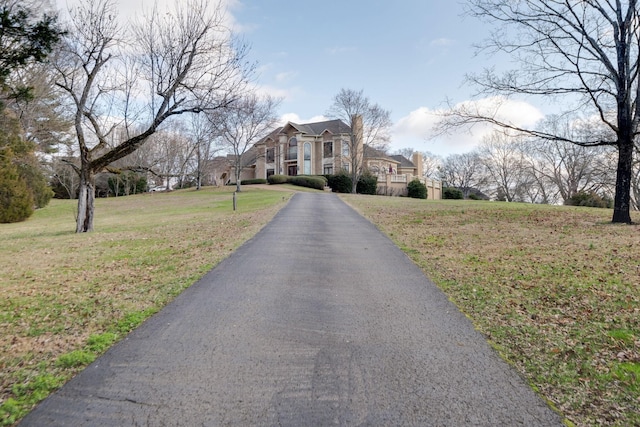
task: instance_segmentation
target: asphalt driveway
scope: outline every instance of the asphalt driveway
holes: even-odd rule
[[[255,237],[109,351],[23,419],[21,426],[245,426],[408,425],[431,426],[562,426],[560,419],[492,349],[466,318],[387,237],[333,194],[297,193],[287,206]]]

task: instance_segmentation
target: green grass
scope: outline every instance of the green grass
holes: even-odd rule
[[[96,200],[95,232],[75,234],[75,201],[53,200],[46,208],[39,210],[26,222],[0,225],[0,264],[4,266],[0,272],[0,419],[0,425],[12,425],[28,412],[33,406],[166,304],[259,230],[286,203],[292,192],[267,191],[245,187],[237,196],[237,212],[232,209],[232,188],[175,191]]]
[[[565,415],[569,421],[581,426],[615,425],[622,426],[640,425],[639,363],[640,359],[640,226],[610,224],[611,211],[603,209],[473,201],[433,201],[344,195],[344,199],[359,210],[397,243],[474,323],[501,355],[527,378],[533,387]],[[640,223],[640,215],[635,211],[631,216]]]

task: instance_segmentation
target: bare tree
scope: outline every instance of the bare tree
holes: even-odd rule
[[[76,232],[87,232],[93,229],[95,186],[95,175],[113,162],[134,152],[169,118],[183,114],[224,109],[235,101],[246,86],[246,76],[252,67],[245,62],[246,48],[236,43],[225,24],[225,11],[219,1],[211,4],[204,0],[192,0],[177,4],[173,11],[162,13],[156,8],[140,23],[131,26],[133,33],[118,24],[115,4],[110,0],[87,0],[73,11],[69,29],[56,65],[59,75],[57,83],[70,97],[75,107],[74,123],[80,158],[80,167],[76,169],[80,178],[80,186]],[[114,131],[118,126],[126,129],[125,138],[116,140]]]
[[[607,147],[584,147],[564,141],[550,141],[533,137],[528,143],[529,165],[534,174],[555,187],[562,201],[566,202],[580,192],[601,192],[608,182],[616,179],[611,176],[611,167],[606,156]],[[580,139],[580,133],[593,134],[599,131],[590,123],[584,123],[566,118],[552,116],[545,121],[542,128],[568,139]]]
[[[350,140],[346,142],[348,149],[343,151],[349,162],[349,173],[352,179],[352,193],[356,192],[357,183],[363,171],[364,159],[364,144],[384,151],[389,141],[389,129],[391,125],[390,112],[377,104],[372,104],[368,97],[364,95],[363,90],[358,91],[347,89],[341,89],[339,93],[334,97],[334,101],[327,113],[328,116],[339,119],[348,124],[351,130]]]
[[[496,29],[483,46],[490,51],[506,53],[520,64],[519,69],[499,75],[490,69],[479,75],[468,76],[470,81],[477,84],[483,94],[514,95],[526,95],[546,97],[562,97],[564,102],[576,101],[575,110],[580,111],[587,117],[595,116],[607,127],[605,134],[583,135],[581,139],[573,139],[536,129],[524,129],[498,117],[498,107],[493,112],[481,111],[472,104],[465,104],[454,110],[445,122],[459,124],[470,124],[482,121],[517,130],[551,141],[564,141],[587,147],[610,145],[616,147],[618,153],[614,208],[612,223],[630,223],[630,188],[634,146],[640,121],[639,76],[640,54],[639,50],[640,28],[639,8],[636,0],[626,1],[592,0],[586,1],[530,0],[525,1],[495,0],[471,0],[468,7],[471,14],[498,24]]]
[[[196,189],[200,189],[202,185],[203,171],[205,166],[220,149],[213,146],[214,135],[213,127],[205,115],[192,115],[189,125],[189,130],[188,134],[195,148],[196,162],[195,173]]]
[[[214,134],[219,138],[220,145],[228,150],[233,156],[233,165],[236,182],[236,191],[241,191],[241,175],[250,150],[254,150],[252,161],[260,155],[254,149],[249,147],[272,130],[277,120],[276,109],[280,101],[268,95],[262,96],[251,94],[238,101],[232,108],[219,114],[214,113],[209,116],[213,129]]]
[[[425,151],[421,153],[422,155],[422,159],[423,177],[431,179],[440,179],[440,171],[442,167],[444,161],[442,157],[428,151]]]
[[[477,151],[467,153],[450,155],[445,158],[440,172],[440,176],[444,186],[449,187],[454,187],[460,189],[467,198],[473,189],[478,190],[484,185],[486,180],[481,159]]]
[[[523,188],[527,181],[524,157],[521,147],[522,142],[518,138],[501,131],[496,131],[484,139],[481,144],[478,152],[487,176],[487,183],[491,183],[494,188],[494,196],[510,202],[515,201],[521,201],[523,198]]]

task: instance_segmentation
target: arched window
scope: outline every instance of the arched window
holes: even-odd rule
[[[311,175],[311,144],[307,142],[305,143],[304,144],[304,166],[303,173],[306,175]]]
[[[294,136],[289,140],[287,156],[287,160],[293,160],[297,159],[297,140]]]

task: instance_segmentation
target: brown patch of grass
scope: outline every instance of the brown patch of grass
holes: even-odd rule
[[[0,225],[0,265],[0,293],[0,419],[3,425],[14,423],[34,404],[60,385],[107,347],[167,303],[185,288],[193,283],[266,224],[284,204],[291,194],[247,189],[238,195],[238,211],[232,211],[231,188],[206,188],[200,191],[191,190],[96,200],[96,231],[84,234],[73,234],[75,201],[53,200],[48,207],[39,211],[25,223]],[[90,340],[107,343],[99,346],[90,345]]]
[[[360,211],[396,242],[473,321],[500,353],[528,379],[533,386],[571,421],[579,425],[640,425],[640,225],[614,225],[610,223],[611,211],[601,209],[464,201],[422,201],[407,199],[358,196],[344,196],[345,200]],[[640,221],[640,216],[634,212],[634,221]]]

